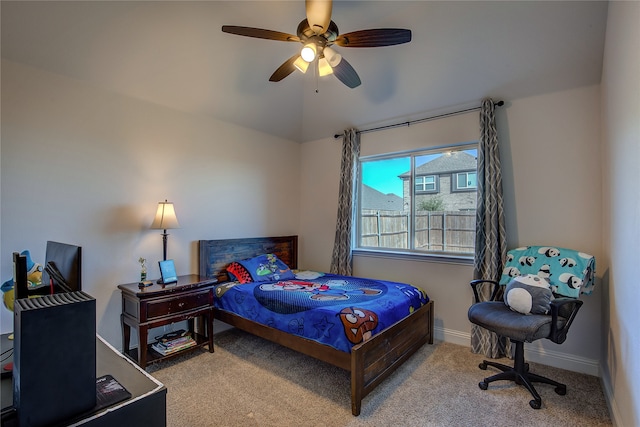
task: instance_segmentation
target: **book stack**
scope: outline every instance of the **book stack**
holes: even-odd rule
[[[196,341],[188,335],[180,336],[170,339],[164,339],[160,340],[152,345],[152,349],[164,356],[169,355],[194,346],[197,345]]]

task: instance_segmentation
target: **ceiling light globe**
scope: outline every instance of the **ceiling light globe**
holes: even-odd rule
[[[307,62],[312,62],[315,58],[316,53],[316,49],[315,45],[311,44],[306,44],[301,51],[301,57]]]
[[[298,57],[294,63],[294,65],[296,69],[304,74],[307,70],[309,66],[309,63],[305,61],[302,57]]]
[[[333,74],[333,70],[326,59],[322,56],[318,61],[318,73],[320,77],[322,77],[328,75]]]
[[[340,63],[342,58],[341,55],[334,50],[328,47],[325,47],[323,51],[325,57],[331,67],[335,67],[336,66]]]

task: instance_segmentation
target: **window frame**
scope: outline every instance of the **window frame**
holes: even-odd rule
[[[413,247],[415,243],[415,237],[412,232],[410,240],[410,248],[401,249],[361,246],[362,221],[361,194],[360,188],[363,184],[362,179],[362,163],[368,161],[391,159],[405,156],[410,157],[411,169],[409,188],[413,189],[410,210],[412,212],[410,229],[413,230],[415,225],[416,194],[434,194],[440,192],[440,175],[417,175],[421,176],[435,176],[436,191],[416,191],[415,186],[415,158],[422,155],[445,153],[447,151],[461,151],[480,148],[477,141],[459,143],[395,152],[362,156],[356,159],[358,172],[355,183],[358,187],[354,218],[356,222],[352,228],[352,253],[357,256],[375,257],[418,260],[445,263],[451,263],[465,265],[473,265],[474,259],[474,254],[437,251],[426,251],[418,250]],[[477,191],[477,184],[475,188],[458,190],[462,192]],[[457,177],[457,173],[451,173],[452,177]],[[455,185],[451,179],[453,185],[457,186],[457,180]],[[464,172],[472,172],[471,169]]]

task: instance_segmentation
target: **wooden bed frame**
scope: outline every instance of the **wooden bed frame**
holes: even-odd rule
[[[433,333],[434,323],[433,300],[402,320],[387,328],[370,339],[353,347],[350,354],[302,337],[290,334],[252,321],[223,310],[215,310],[214,317],[230,325],[349,371],[351,375],[351,400],[352,412],[354,416],[360,415],[362,400],[368,394],[425,343],[433,344]],[[297,269],[297,236],[272,237],[216,240],[199,240],[199,274],[208,278],[215,277],[221,282],[230,280],[225,269],[231,262],[267,253],[274,253],[292,269]]]

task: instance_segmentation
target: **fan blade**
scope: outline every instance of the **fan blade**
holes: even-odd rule
[[[222,31],[227,33],[244,36],[279,41],[300,42],[300,38],[294,35],[281,32],[263,29],[248,27],[238,26],[222,25]]]
[[[360,85],[361,81],[357,73],[353,67],[346,61],[343,57],[340,62],[333,68],[333,72],[336,77],[343,83],[350,88],[354,88]]]
[[[305,4],[307,20],[311,29],[318,35],[324,34],[328,29],[331,21],[332,5],[332,0],[306,0]]]
[[[276,82],[280,81],[292,73],[295,69],[294,62],[301,56],[298,54],[296,54],[283,63],[272,75],[268,81]]]
[[[411,30],[390,28],[386,28],[382,29],[376,29],[362,30],[340,35],[334,43],[343,47],[375,47],[388,46],[406,43],[411,41]]]

